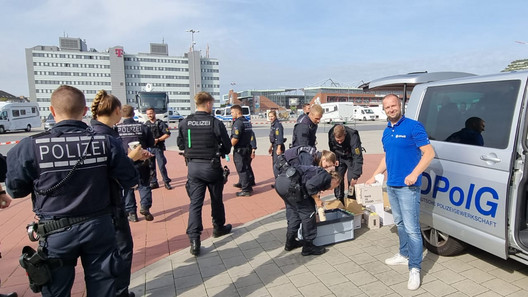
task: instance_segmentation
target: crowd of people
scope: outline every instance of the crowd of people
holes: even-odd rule
[[[87,296],[135,296],[129,291],[133,246],[130,223],[138,221],[134,190],[138,190],[140,198],[140,213],[148,221],[152,221],[152,190],[159,187],[156,171],[157,162],[165,188],[172,190],[166,168],[165,141],[171,134],[166,124],[156,118],[154,109],[147,110],[148,120],[144,125],[133,119],[134,107],[120,104],[119,99],[103,90],[98,92],[91,106],[93,118],[89,126],[81,120],[87,111],[85,95],[72,86],[61,86],[52,93],[50,110],[57,122],[54,129],[25,138],[7,154],[6,192],[15,199],[30,195],[38,222],[34,225],[39,243],[36,252],[50,277],[44,281],[27,268],[31,288],[45,296],[69,296],[74,280],[74,270],[79,258],[83,264]],[[363,150],[358,131],[342,124],[333,125],[328,134],[328,150],[317,151],[317,129],[324,111],[319,104],[306,105],[293,130],[291,145],[286,150],[284,129],[273,110],[268,115],[271,122],[269,137],[272,170],[276,180],[272,186],[286,205],[287,234],[284,250],[289,251],[302,247],[302,256],[324,254],[326,248],[312,244],[317,235],[316,212],[324,206],[320,198],[321,191],[333,190],[337,199],[354,198],[353,188],[362,174]],[[194,98],[197,110],[179,123],[177,134],[177,146],[183,152],[188,172],[185,188],[190,201],[187,234],[190,241],[190,254],[199,257],[201,249],[202,213],[206,190],[210,193],[213,238],[231,233],[232,225],[226,223],[223,193],[226,176],[221,159],[232,153],[239,180],[232,186],[240,188],[237,197],[251,197],[256,180],[251,165],[257,145],[251,122],[243,116],[241,105],[232,105],[233,123],[230,136],[223,123],[212,115],[214,99],[208,92],[199,92]],[[383,137],[385,156],[368,183],[372,183],[374,174],[388,172],[388,192],[400,240],[400,253],[385,261],[389,265],[406,264],[410,270],[408,289],[415,290],[420,286],[421,240],[418,222],[420,175],[435,155],[419,122],[403,117],[398,96],[388,95],[382,101],[388,116],[388,124]],[[9,206],[10,198],[1,190],[2,208]],[[299,228],[303,238],[298,238]]]

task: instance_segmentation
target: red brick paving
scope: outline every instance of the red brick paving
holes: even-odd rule
[[[151,211],[155,218],[153,222],[146,222],[140,214],[140,221],[136,223],[130,223],[134,240],[134,255],[132,268],[133,272],[145,267],[169,255],[189,246],[189,241],[185,233],[188,216],[188,197],[185,190],[185,186],[187,170],[183,158],[174,151],[166,151],[168,162],[167,169],[172,180],[173,191],[160,188],[153,191],[153,204]],[[27,278],[24,271],[18,264],[18,260],[22,247],[26,245],[36,247],[36,243],[30,242],[25,231],[25,226],[34,218],[30,198],[15,199],[9,208],[0,210],[0,248],[3,257],[0,261],[0,278],[2,282],[0,293],[16,291],[20,297],[40,296],[29,289]],[[274,180],[272,174],[270,157],[258,155],[254,160],[252,164],[256,177],[256,184],[252,197],[236,197],[235,192],[240,190],[231,186],[239,180],[233,162],[223,162],[231,169],[231,174],[224,190],[224,199],[227,222],[236,227],[282,209],[285,205],[270,186]],[[363,175],[359,182],[366,180],[376,168],[382,155],[365,155]],[[203,217],[204,231],[202,235],[202,239],[212,236],[212,230],[210,200],[206,198],[203,209]],[[85,296],[85,292],[82,269],[80,263],[77,268],[75,282],[72,292],[72,296],[77,297]]]

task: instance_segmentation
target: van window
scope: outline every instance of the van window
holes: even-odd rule
[[[516,99],[519,93],[520,81],[516,80],[489,82],[432,87],[428,88],[424,98],[418,119],[424,126],[431,140],[455,142],[471,145],[482,145],[486,147],[503,149],[508,145]],[[469,141],[463,141],[458,136],[463,135],[471,137],[479,137],[475,125],[475,117],[482,119],[484,123],[480,144]],[[468,122],[473,123],[470,128],[465,128],[465,122],[471,118]],[[454,134],[464,129],[461,133]]]
[[[12,116],[15,117],[19,117],[20,115],[19,110],[12,110]]]

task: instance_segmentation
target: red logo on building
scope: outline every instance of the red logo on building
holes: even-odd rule
[[[124,50],[119,48],[116,48],[115,51],[115,55],[116,53],[117,57],[122,57],[123,53],[124,55]]]

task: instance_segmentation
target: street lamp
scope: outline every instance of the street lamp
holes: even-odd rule
[[[191,48],[190,46],[191,51],[194,51],[194,44],[195,46],[194,38],[194,34],[200,32],[199,30],[189,29],[190,30],[186,30],[186,32],[190,32],[191,34]]]

